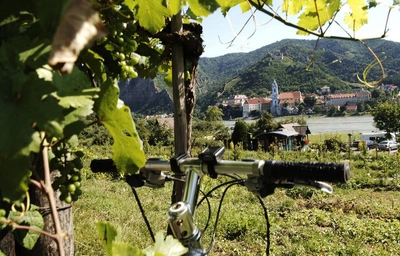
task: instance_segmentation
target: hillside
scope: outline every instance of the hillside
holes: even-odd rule
[[[299,90],[303,92],[314,92],[321,87],[327,85],[334,89],[349,89],[353,86],[360,85],[356,75],[362,76],[364,69],[374,60],[368,49],[359,42],[320,39],[317,46],[317,40],[303,40],[285,39],[248,53],[235,53],[213,58],[201,58],[199,62],[199,72],[197,84],[197,107],[204,111],[207,107],[223,100],[234,94],[245,94],[249,96],[268,96],[273,79],[277,81],[280,92]],[[141,80],[139,84],[146,84],[147,91],[152,93],[151,102],[143,100],[146,90],[139,90],[139,97],[129,96],[129,104],[135,112],[144,113],[160,113],[170,111],[173,103],[165,97],[165,93],[171,94],[170,89],[157,78],[153,81],[149,80]],[[372,40],[365,43],[381,58],[386,74],[385,83],[400,85],[400,56],[400,44],[385,40]],[[380,78],[381,72],[377,65],[369,72],[368,81],[374,81]],[[161,100],[157,99],[157,95],[162,96]],[[123,100],[126,96],[121,92]],[[310,71],[305,70],[308,65]]]
[[[216,70],[223,70],[227,60],[218,62],[219,59],[225,59],[225,56],[219,57],[212,61],[206,60],[207,65],[203,65],[203,58],[200,63],[201,75],[207,74],[207,79],[215,83],[206,85],[213,88],[207,89],[212,95],[199,95],[199,104],[203,103],[203,97],[207,99],[214,99],[218,92],[224,92],[220,97],[219,101],[235,94],[245,94],[249,96],[268,96],[273,79],[277,81],[280,92],[298,90],[305,92],[314,92],[322,86],[327,85],[334,89],[348,89],[359,83],[356,74],[361,77],[364,70],[373,59],[367,48],[358,42],[331,40],[320,40],[316,46],[316,40],[298,40],[286,39],[261,48],[253,52],[244,55],[225,55],[231,63],[240,64],[245,68],[241,69],[237,66],[230,73],[231,77],[227,76],[228,72],[224,71],[219,77],[214,75]],[[383,40],[367,41],[368,46],[382,59],[385,70],[387,76],[383,83],[400,84],[400,69],[398,65],[400,53],[400,43]],[[374,81],[380,78],[381,72],[377,65],[369,72],[368,81]],[[306,71],[306,67],[311,64],[310,71]],[[314,54],[314,47],[318,50]],[[245,59],[247,64],[242,64]],[[312,64],[313,55],[315,56]]]

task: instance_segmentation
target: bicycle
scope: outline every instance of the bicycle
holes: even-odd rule
[[[208,248],[204,248],[201,241],[202,235],[208,226],[208,221],[202,232],[196,225],[194,219],[196,209],[214,189],[204,195],[203,199],[198,202],[202,175],[208,175],[214,179],[221,175],[227,175],[233,179],[228,185],[240,184],[246,186],[249,191],[256,195],[263,206],[267,224],[267,245],[266,252],[268,256],[270,244],[268,215],[261,199],[274,193],[275,188],[291,188],[297,185],[307,186],[320,189],[328,193],[332,193],[332,187],[324,182],[339,183],[347,183],[350,177],[350,168],[347,162],[340,163],[308,162],[291,162],[268,160],[244,159],[240,161],[222,160],[225,147],[208,147],[195,158],[190,158],[185,154],[179,155],[169,160],[157,159],[148,159],[145,165],[138,174],[127,176],[125,181],[131,186],[142,212],[144,212],[135,192],[135,188],[143,186],[154,188],[162,188],[166,181],[180,181],[185,182],[184,193],[181,201],[173,203],[168,210],[168,223],[174,237],[189,249],[187,255],[207,255],[211,250],[214,242],[220,207],[218,211],[212,239]],[[105,172],[116,171],[111,159],[104,160],[93,160],[91,164],[92,172]],[[186,176],[185,180],[165,174],[164,171],[172,171],[176,173],[182,173]],[[154,242],[154,235],[144,214],[146,224]],[[248,178],[243,179],[232,175],[244,175]],[[223,199],[222,195],[221,204]]]

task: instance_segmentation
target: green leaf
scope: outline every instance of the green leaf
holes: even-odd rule
[[[116,243],[114,242],[112,245],[112,255],[115,256],[145,256],[145,254],[137,247],[127,243],[122,242]]]
[[[164,5],[165,1],[163,0],[136,0],[135,11],[135,18],[139,21],[140,25],[146,29],[150,32],[154,34],[162,29],[165,25],[165,18],[170,17],[176,13],[171,14],[167,6]]]
[[[170,0],[172,1],[168,1],[164,4],[166,4],[169,11],[172,15],[174,15],[181,11],[181,1],[179,0]]]
[[[31,175],[30,166],[30,156],[19,155],[15,157],[0,158],[0,191],[1,199],[10,203],[17,203],[25,197],[25,193],[29,188],[29,179]]]
[[[99,88],[93,88],[87,74],[75,67],[71,74],[61,75],[54,71],[53,83],[58,89],[54,96],[60,100],[59,104],[67,109],[71,107],[76,108],[84,107],[86,109],[94,105],[93,97],[94,98],[98,97]],[[89,115],[90,111],[86,113],[81,113],[84,115]]]
[[[367,8],[368,10],[368,4],[363,0],[348,0],[347,2],[351,10],[351,13],[347,13],[344,19],[345,23],[349,26],[348,27],[354,31],[356,31],[359,29],[368,22],[368,13]]]
[[[139,137],[134,124],[129,107],[125,106],[122,101],[119,100],[119,89],[116,81],[107,80],[102,86],[101,89],[100,98],[96,101],[95,110],[99,117],[101,123],[104,124],[107,129],[110,133],[114,140],[113,149],[113,159],[119,172],[124,174],[128,173],[132,174],[137,172],[145,163],[145,156],[142,147],[142,142]]]
[[[27,226],[38,230],[42,230],[44,226],[44,222],[42,216],[38,210],[38,208],[28,210],[20,219],[21,213],[17,212],[10,212],[9,217],[10,220],[18,220],[16,223],[23,226]],[[12,232],[17,242],[24,246],[26,249],[31,250],[34,246],[37,240],[41,234],[35,231],[15,228]]]
[[[102,241],[102,243],[107,255],[109,256],[113,255],[113,243],[115,242],[119,242],[121,239],[121,234],[120,230],[116,228],[112,225],[110,223],[104,222],[96,222],[95,224],[97,228]]]
[[[242,2],[244,3],[240,3],[240,7],[242,11],[242,13],[244,13],[250,10],[251,10],[251,5],[247,2]]]
[[[247,3],[247,1],[243,0],[216,0],[216,1],[220,7],[223,14],[225,16],[230,9],[231,8],[237,5]]]
[[[305,8],[303,13],[299,16],[299,20],[298,25],[312,31],[314,31],[320,28],[320,24],[322,27],[327,22],[332,19],[334,15],[339,9],[341,5],[340,0],[317,0],[316,2],[312,1],[308,1],[307,5],[304,6]],[[304,34],[306,35],[309,34],[303,31],[298,31],[297,34]]]
[[[27,55],[28,50],[26,37],[5,41],[0,48],[0,63],[2,63],[0,70],[0,106],[1,110],[0,115],[0,124],[2,128],[0,135],[0,157],[11,156],[15,154],[21,154],[28,155],[32,151],[37,152],[39,149],[40,139],[36,130],[45,131],[50,135],[56,137],[61,137],[62,133],[62,128],[60,123],[64,119],[61,106],[58,105],[58,101],[48,94],[56,90],[49,80],[39,77],[40,72],[36,73],[35,71],[29,72],[30,68],[25,65],[20,59],[30,59]]]
[[[50,96],[45,96],[48,92],[55,88],[49,83],[32,76],[27,82],[22,85],[18,84],[14,86],[10,83],[5,84],[0,81],[0,93],[3,97],[0,100],[0,107],[2,110],[0,113],[0,124],[2,127],[2,131],[0,134],[0,156],[10,156],[16,154],[21,154],[28,155],[31,151],[36,152],[39,150],[40,140],[37,130],[45,131],[51,136],[58,137],[62,137],[63,130],[60,124],[63,119],[62,108],[58,105],[58,101]]]
[[[187,1],[189,4],[191,11],[196,15],[205,17],[212,13],[219,8],[219,6],[216,1],[212,0],[187,0]]]
[[[292,0],[284,0],[282,4],[282,12],[284,12],[288,14],[289,15],[296,15],[303,9],[304,1]]]
[[[95,79],[101,83],[106,80],[105,76],[105,71],[103,66],[102,63],[104,60],[101,56],[94,52],[90,50],[88,51],[87,51],[83,54],[81,54],[84,61],[88,67],[92,72]]]
[[[152,246],[145,249],[144,251],[147,256],[159,255],[170,256],[174,256],[183,255],[188,252],[188,249],[181,244],[177,239],[173,238],[173,236],[169,235],[164,239],[164,237],[163,232],[158,232],[155,236],[155,244]]]

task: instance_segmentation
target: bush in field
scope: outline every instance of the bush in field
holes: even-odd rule
[[[327,150],[330,151],[338,152],[342,151],[346,151],[346,143],[342,142],[338,136],[334,136],[334,137],[326,139],[324,142],[325,145]]]

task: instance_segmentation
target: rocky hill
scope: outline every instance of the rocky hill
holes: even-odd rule
[[[124,82],[119,82],[120,92],[120,98],[124,101],[125,105],[129,106],[132,112],[148,115],[162,113],[173,113],[173,105],[172,100],[166,89],[161,89],[155,85],[154,80],[137,78],[135,79],[130,79]]]

